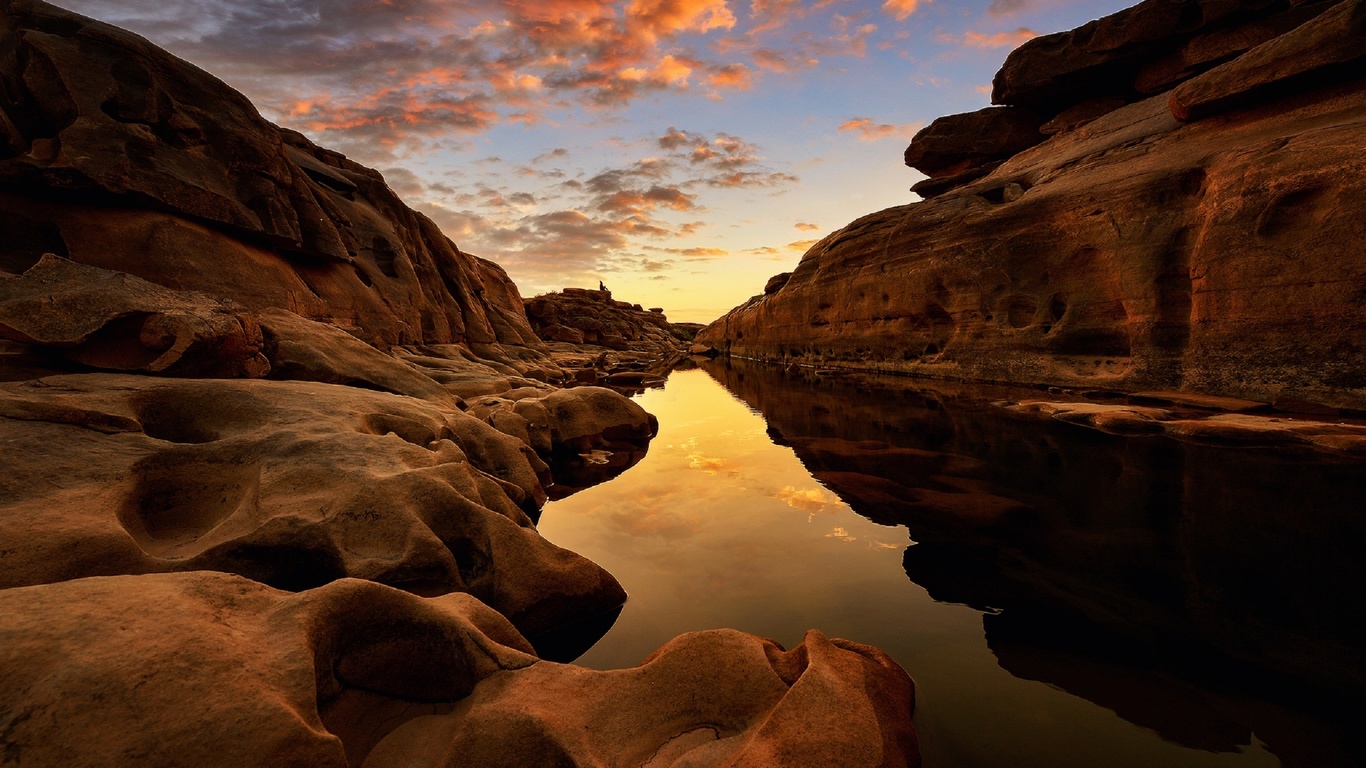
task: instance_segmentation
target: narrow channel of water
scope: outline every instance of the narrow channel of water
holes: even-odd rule
[[[730,626],[795,646],[808,628],[882,647],[902,664],[918,683],[917,723],[928,768],[983,766],[1347,766],[1362,756],[1350,724],[1360,722],[1366,642],[1357,626],[1366,594],[1366,526],[1359,509],[1366,487],[1363,464],[1250,449],[1193,447],[1162,438],[1119,438],[1073,426],[1014,417],[987,403],[992,393],[937,391],[910,380],[824,379],[759,365],[715,363],[702,370],[677,371],[662,390],[646,391],[637,401],[660,419],[660,433],[641,462],[616,479],[546,506],[539,525],[546,538],[603,564],[631,595],[617,625],[578,662],[601,669],[632,666],[682,632]]]

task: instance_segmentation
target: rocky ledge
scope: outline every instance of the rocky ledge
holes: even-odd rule
[[[1248,399],[1286,409],[1366,409],[1365,258],[1366,150],[1359,139],[1366,127],[1366,9],[1361,2],[1255,2],[1151,0],[1075,30],[1032,40],[1013,53],[995,79],[995,108],[934,123],[912,141],[906,160],[933,177],[920,190],[932,199],[871,214],[818,241],[790,275],[698,334],[704,345],[736,356],[830,368],[857,368],[956,379],[1134,392],[1160,390]]]
[[[524,301],[528,319],[538,336],[550,345],[553,359],[571,372],[575,380],[582,383],[600,383],[610,387],[629,390],[662,383],[664,376],[685,356],[686,348],[699,328],[688,324],[677,325],[670,323],[661,308],[644,309],[641,305],[615,300],[604,286],[598,290],[566,288],[559,292],[544,294]]]
[[[428,220],[399,201],[379,174],[265,121],[240,93],[134,35],[34,0],[0,0],[0,449],[10,465],[0,480],[0,745],[5,762],[42,765],[311,765],[915,765],[913,684],[880,651],[813,633],[790,652],[759,638],[725,630],[679,637],[633,670],[597,672],[565,665],[609,628],[626,597],[620,584],[596,564],[543,539],[533,524],[545,500],[588,483],[574,462],[620,467],[644,450],[658,426],[653,417],[616,391],[583,383],[534,332],[516,287],[498,266],[462,252]]]

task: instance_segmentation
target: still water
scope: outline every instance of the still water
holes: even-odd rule
[[[615,627],[577,662],[602,669],[634,666],[670,638],[691,630],[733,627],[795,646],[807,628],[879,646],[905,667],[918,687],[917,729],[929,768],[981,766],[1344,766],[1365,764],[1357,735],[1366,685],[1366,637],[1359,626],[1366,595],[1365,465],[1316,455],[1184,445],[1165,438],[1120,438],[1073,426],[1011,415],[989,404],[1002,391],[930,389],[924,382],[877,377],[825,378],[751,364],[719,362],[673,373],[665,388],[647,391],[637,401],[660,419],[660,432],[642,461],[619,477],[546,506],[539,525],[544,536],[607,567],[631,595]]]

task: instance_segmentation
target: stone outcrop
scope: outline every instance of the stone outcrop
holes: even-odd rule
[[[697,331],[689,325],[676,329],[659,308],[645,310],[639,305],[613,299],[610,291],[566,288],[560,292],[545,294],[524,301],[527,315],[538,336],[551,345],[553,359],[560,364],[580,383],[596,383],[626,391],[638,391],[646,386],[661,384],[664,376],[684,356],[687,342]]]
[[[298,595],[281,592],[240,577],[198,571],[188,574],[105,577],[0,591],[0,677],[21,707],[7,713],[3,742],[7,761],[36,765],[240,766],[244,765],[371,766],[732,765],[915,766],[911,680],[880,651],[812,633],[791,652],[742,632],[720,631],[689,634],[670,642],[635,669],[601,672],[539,660],[507,619],[465,594],[426,599],[374,583],[349,578]]]
[[[431,221],[405,206],[377,173],[264,120],[248,100],[216,79],[132,34],[36,1],[5,0],[0,50],[0,227],[13,235],[0,244],[0,269],[19,274],[50,252],[81,263],[126,272],[167,287],[203,292],[254,309],[280,307],[343,327],[378,344],[453,343],[539,345],[524,316],[515,286],[499,266],[460,252]]]
[[[599,566],[542,538],[533,524],[544,501],[609,477],[640,458],[659,425],[619,392],[583,384],[533,332],[516,287],[498,266],[465,254],[393,194],[379,174],[263,120],[241,94],[136,36],[34,0],[0,0],[0,451],[8,464],[0,483],[0,747],[5,762],[44,765],[449,765],[533,765],[715,762],[755,764],[915,765],[912,682],[883,653],[816,633],[790,652],[750,635],[719,631],[680,638],[635,670],[595,672],[566,665],[611,627],[627,595]],[[654,328],[668,328],[660,312],[641,312]]]
[[[1177,390],[1267,402],[1313,402],[1336,408],[1366,409],[1366,315],[1362,315],[1366,151],[1358,139],[1366,127],[1366,82],[1360,73],[1366,42],[1360,2],[1306,4],[1284,12],[1305,23],[1254,46],[1153,96],[1125,93],[1120,106],[1013,156],[987,175],[927,200],[865,216],[813,246],[781,289],[749,300],[698,335],[699,343],[739,356],[828,367],[862,368],[948,378],[1126,391]],[[1278,5],[1149,1],[1122,15],[1021,47],[1002,71],[997,94],[1042,113],[1060,109],[1047,83],[1101,77],[1114,50],[1129,51],[1124,67],[1138,70],[1158,49],[1106,40],[1107,35],[1163,33],[1161,50],[1177,50],[1204,35],[1264,22]],[[1140,21],[1161,10],[1200,8],[1210,18],[1227,5],[1221,28]],[[1118,98],[1081,88],[1077,99]],[[1042,84],[1020,84],[1053,71]]]

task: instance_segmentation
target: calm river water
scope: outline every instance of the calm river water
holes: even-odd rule
[[[731,626],[795,646],[808,628],[882,647],[907,669],[918,686],[917,725],[927,768],[979,766],[1362,766],[1360,738],[1366,670],[1362,612],[1366,602],[1366,465],[1317,455],[1185,445],[1165,438],[1120,438],[1065,424],[1015,416],[990,405],[1000,391],[940,389],[909,379],[822,377],[751,364],[719,362],[673,373],[665,388],[645,392],[637,401],[660,419],[660,432],[642,461],[619,477],[546,506],[539,525],[546,538],[601,563],[621,581],[631,597],[616,625],[578,663],[601,669],[633,666],[670,638],[687,631]]]

